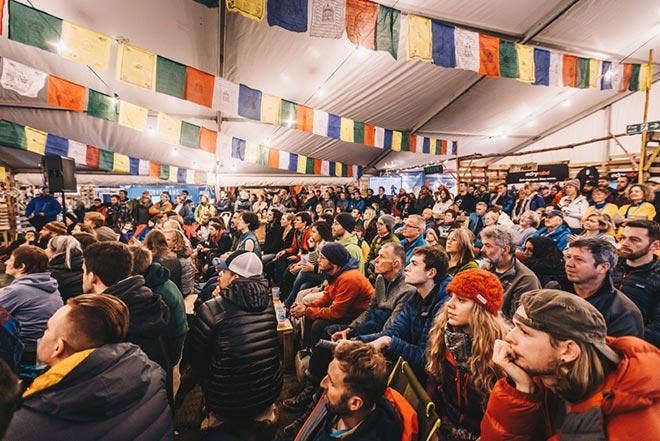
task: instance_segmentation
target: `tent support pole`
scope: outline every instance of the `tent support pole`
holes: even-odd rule
[[[642,184],[644,181],[646,157],[647,155],[648,131],[644,130],[641,135],[641,144],[638,177],[638,183]],[[650,95],[652,84],[649,80],[648,87],[645,85],[645,99],[643,113],[643,119],[642,123],[648,123],[648,115]],[[653,70],[653,49],[649,49],[648,70],[648,79],[652,78]]]
[[[623,145],[618,139],[617,137],[610,132],[608,133],[611,137],[616,143],[626,154],[629,158],[633,167],[634,168],[638,168],[638,165],[634,158]]]
[[[460,163],[459,150],[459,146],[457,142],[456,147],[456,156],[455,160],[456,164],[456,173],[457,185],[460,180],[461,180],[460,175]]]

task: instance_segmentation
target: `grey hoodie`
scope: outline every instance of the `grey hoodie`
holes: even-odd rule
[[[0,306],[6,309],[10,314],[16,318],[20,325],[20,339],[25,345],[25,352],[35,352],[37,339],[41,338],[47,326],[47,321],[63,304],[58,288],[58,283],[48,272],[29,274],[15,279],[11,284],[0,291]]]

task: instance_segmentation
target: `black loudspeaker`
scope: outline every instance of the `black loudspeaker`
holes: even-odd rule
[[[42,165],[45,183],[48,187],[50,192],[77,192],[77,185],[75,173],[75,162],[73,159],[65,158],[55,155],[45,155],[42,160]]]

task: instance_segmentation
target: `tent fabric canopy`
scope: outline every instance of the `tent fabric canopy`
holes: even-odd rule
[[[357,48],[345,36],[336,40],[310,37],[309,33],[294,33],[231,13],[190,1],[167,0],[117,1],[101,15],[93,2],[78,0],[33,2],[35,7],[154,52],[165,57],[299,103],[364,122],[421,135],[458,141],[459,154],[506,152],[518,146],[529,146],[561,130],[568,121],[597,111],[628,94],[608,91],[534,86],[512,79],[484,78],[475,72],[442,68],[420,60],[395,61],[389,53]],[[591,56],[615,61],[644,62],[650,48],[660,49],[660,11],[653,0],[641,0],[633,7],[620,1],[580,2],[565,0],[432,0],[378,0],[383,5],[532,44],[536,44],[587,57]],[[12,41],[0,36],[0,55],[100,91],[223,133],[286,151],[320,159],[374,167],[366,172],[414,166],[451,158],[419,153],[386,151],[373,147],[340,141],[277,126],[217,114],[211,109],[166,95],[133,87],[117,80],[114,69],[116,50],[112,51],[109,69],[98,72],[54,54]],[[0,88],[0,117],[123,154],[184,167],[213,171],[218,163],[220,175],[240,181],[248,176],[301,179],[306,175],[288,176],[289,172],[233,160],[225,146],[215,156],[200,150],[181,149],[175,156],[172,146],[158,141],[155,137],[86,115],[47,107],[42,100],[27,98]],[[2,161],[15,168],[34,168],[35,162],[30,156],[1,149]],[[619,121],[640,122],[641,110],[636,99],[616,113]],[[652,100],[651,118],[660,111]],[[660,78],[656,65],[654,80]]]

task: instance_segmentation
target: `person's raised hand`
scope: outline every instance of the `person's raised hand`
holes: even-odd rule
[[[504,372],[515,384],[518,390],[525,393],[532,393],[534,390],[534,383],[531,376],[528,373],[515,363],[515,354],[510,344],[506,341],[497,339],[494,344],[492,361],[499,366]]]

